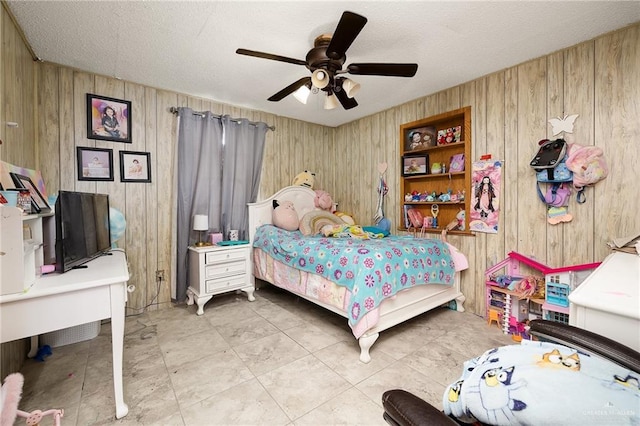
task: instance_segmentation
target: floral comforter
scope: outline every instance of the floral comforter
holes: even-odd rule
[[[379,239],[336,238],[319,236],[305,237],[298,231],[287,231],[271,225],[262,225],[257,231],[254,240],[253,247],[261,249],[277,260],[293,268],[317,274],[349,289],[352,295],[349,301],[348,314],[349,323],[352,327],[368,312],[378,307],[384,299],[393,297],[399,291],[422,284],[437,284],[450,285],[454,283],[455,266],[447,244],[437,239],[418,239],[411,237],[390,236]]]

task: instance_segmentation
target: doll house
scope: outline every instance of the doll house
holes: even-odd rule
[[[559,322],[568,323],[569,317],[569,295],[600,263],[592,263],[552,268],[517,252],[510,252],[505,259],[485,271],[486,293],[486,316],[490,325],[495,322],[505,334],[522,334],[526,322],[532,319],[541,318]],[[524,265],[534,272],[526,273],[520,269]]]

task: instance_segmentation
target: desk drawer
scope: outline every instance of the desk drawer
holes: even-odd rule
[[[226,262],[232,260],[246,259],[246,249],[239,249],[237,250],[229,250],[214,252],[206,253],[205,262],[207,265],[222,262]]]
[[[230,262],[223,263],[215,265],[205,266],[205,279],[208,280],[223,277],[241,274],[244,274],[246,269],[246,262],[243,257],[242,260]]]
[[[210,293],[222,290],[229,290],[238,289],[246,286],[246,274],[241,276],[233,276],[216,280],[212,280],[206,281],[206,292]]]

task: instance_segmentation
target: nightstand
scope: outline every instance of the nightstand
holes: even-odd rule
[[[249,301],[255,301],[254,293],[255,287],[251,282],[250,259],[252,247],[248,244],[229,246],[219,246],[215,245],[199,247],[189,246],[189,286],[187,290],[187,305],[191,305],[195,302],[198,306],[197,315],[202,315],[204,311],[204,306],[214,295],[236,290],[240,290],[246,293]]]

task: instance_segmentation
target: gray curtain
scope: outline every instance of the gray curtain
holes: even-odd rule
[[[222,231],[226,238],[229,229],[239,229],[241,239],[246,239],[248,224],[247,202],[255,202],[257,196],[267,127],[266,123],[251,123],[247,120],[232,119],[227,116],[219,117],[209,112],[202,113],[196,112],[189,108],[178,108],[179,122],[177,156],[177,248],[176,301],[185,301],[188,284],[188,247],[199,240],[200,235],[192,229],[194,215],[201,214],[208,215],[210,230]]]
[[[230,229],[239,229],[239,239],[244,240],[248,239],[248,214],[247,203],[256,201],[258,193],[263,156],[266,132],[268,128],[265,123],[250,123],[247,119],[237,120],[226,115],[222,118],[224,133],[224,152],[222,186],[222,226],[225,237]]]

